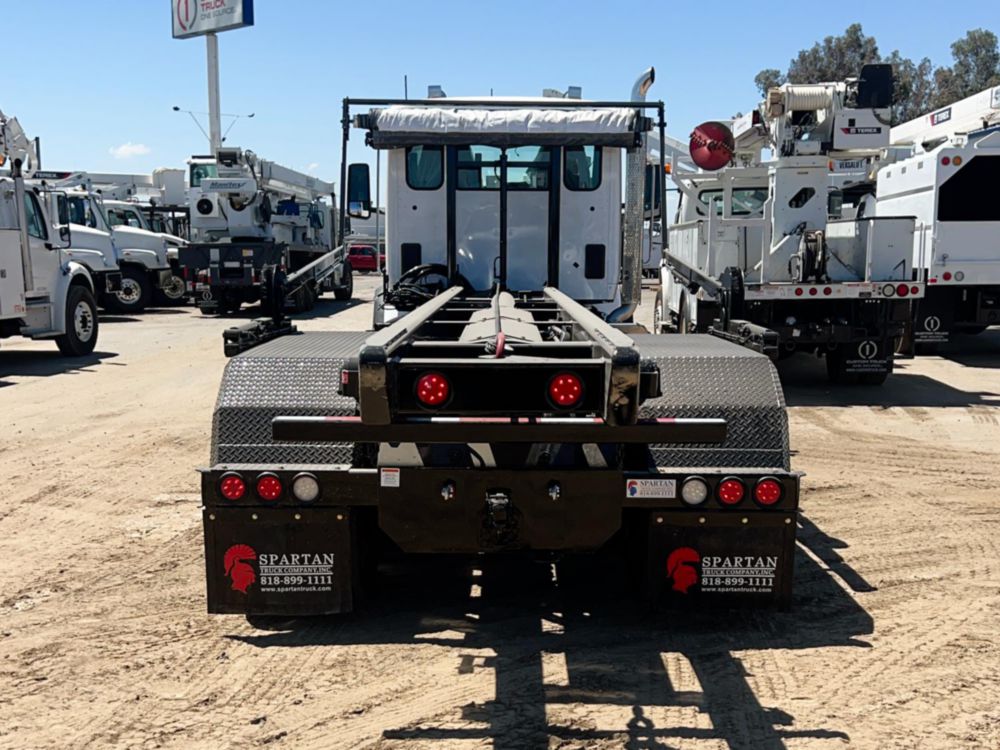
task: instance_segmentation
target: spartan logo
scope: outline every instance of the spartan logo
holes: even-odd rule
[[[257,554],[253,548],[245,544],[237,544],[230,547],[224,555],[224,565],[225,573],[232,581],[232,590],[246,594],[248,587],[256,581],[256,574],[250,561],[257,561]]]
[[[941,327],[941,321],[939,317],[931,315],[933,316],[927,316],[924,320],[924,329],[928,332],[935,333],[939,331]]]
[[[697,566],[700,561],[700,555],[695,549],[688,547],[682,547],[671,552],[667,560],[667,574],[673,583],[672,590],[687,594],[690,587],[699,582],[699,572]]]
[[[176,4],[176,13],[178,24],[183,32],[188,32],[196,22],[198,17],[198,0],[175,0]]]
[[[875,358],[878,352],[878,346],[875,341],[865,340],[858,345],[858,356],[865,360],[871,360]]]

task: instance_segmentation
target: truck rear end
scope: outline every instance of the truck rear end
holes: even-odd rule
[[[918,304],[913,337],[918,344],[932,345],[948,341],[953,332],[977,333],[992,325],[1000,324],[1000,207],[991,197],[1000,178],[1000,130],[972,135],[956,144],[948,143],[928,153],[921,153],[883,168],[878,177],[878,213],[906,211],[918,217],[913,250],[915,260],[925,269],[928,284],[926,298]]]
[[[800,479],[789,466],[787,418],[780,386],[769,358],[713,337],[655,337],[634,323],[642,261],[644,135],[656,122],[663,136],[663,105],[641,99],[653,76],[651,69],[637,82],[632,103],[549,100],[376,101],[344,102],[345,150],[352,122],[367,130],[366,143],[387,150],[390,232],[387,238],[388,283],[376,302],[377,331],[291,333],[261,321],[227,332],[228,362],[214,416],[211,465],[201,473],[209,608],[215,613],[300,615],[351,611],[363,599],[381,554],[529,555],[558,563],[563,556],[618,549],[631,563],[629,578],[653,601],[789,606]],[[347,212],[369,210],[367,167],[344,161]],[[351,104],[377,107],[353,120]]]

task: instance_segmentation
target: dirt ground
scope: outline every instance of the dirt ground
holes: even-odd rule
[[[791,360],[781,368],[791,413],[794,468],[806,472],[793,607],[790,612],[649,615],[598,586],[587,595],[558,588],[542,565],[511,569],[490,563],[477,576],[465,565],[445,562],[386,572],[383,594],[361,615],[302,622],[288,631],[253,630],[242,618],[205,615],[197,468],[207,461],[211,412],[224,362],[220,332],[228,323],[186,308],[152,311],[137,319],[103,317],[98,354],[82,362],[66,361],[50,344],[7,340],[0,351],[1,475],[0,525],[0,748],[396,748],[410,750],[580,748],[941,748],[1000,748],[1000,330],[964,340],[943,355],[903,363],[884,388],[827,386],[820,362]],[[362,329],[370,322],[370,305],[323,302],[301,328]],[[369,300],[374,279],[359,282],[359,296]]]

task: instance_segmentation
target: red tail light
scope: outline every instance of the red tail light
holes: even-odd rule
[[[945,166],[948,166],[951,162],[951,158],[947,156],[943,156],[941,160],[941,164]]]
[[[223,475],[219,484],[219,490],[223,497],[231,501],[237,501],[243,498],[246,493],[247,488],[246,483],[240,475],[233,473]]]
[[[425,406],[436,407],[445,403],[450,398],[450,384],[446,377],[439,373],[433,372],[422,375],[417,381],[416,392],[417,399]]]
[[[912,286],[910,290],[911,294],[915,295],[920,293],[920,289],[918,286]]]
[[[832,294],[832,288],[830,287],[824,287],[823,292],[824,296],[828,296]]]
[[[899,297],[905,297],[909,295],[910,289],[908,284],[903,283],[898,285],[896,289],[896,292]]]
[[[943,280],[948,281],[952,280],[952,276],[951,272],[947,271],[942,274],[942,276]]]
[[[283,491],[283,487],[279,478],[273,474],[262,474],[257,478],[256,485],[256,493],[262,500],[269,501],[275,501],[280,497]]]
[[[734,506],[738,504],[743,500],[745,493],[745,486],[741,480],[734,478],[728,478],[719,483],[717,490],[717,495],[720,502],[726,505]]]
[[[797,287],[794,292],[796,296],[801,296],[805,293],[804,292],[803,288],[799,287]]]
[[[772,478],[764,478],[757,483],[754,490],[754,496],[757,502],[762,505],[769,506],[773,505],[781,499],[783,492],[782,485],[776,480]]]
[[[581,401],[583,393],[583,384],[579,377],[571,373],[559,373],[550,380],[548,388],[548,395],[555,406],[562,408],[570,408]]]
[[[809,295],[811,296],[815,296],[819,293],[816,287],[811,287],[809,290]]]

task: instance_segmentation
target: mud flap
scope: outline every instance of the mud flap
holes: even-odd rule
[[[668,607],[700,606],[774,606],[785,610],[790,606],[794,565],[796,524],[794,511],[706,512],[651,512],[649,519],[647,581],[647,594],[654,603]]]
[[[929,304],[922,301],[917,308],[913,329],[913,336],[915,345],[932,345],[948,343],[954,323],[952,310]]]
[[[865,381],[876,378],[881,382],[893,370],[894,348],[892,340],[864,339],[864,340],[840,344],[833,350],[826,353],[827,371],[831,382],[853,382],[861,378]]]
[[[225,614],[304,615],[342,613],[352,611],[356,568],[353,552],[354,523],[349,509],[332,507],[309,509],[258,508],[215,508],[203,509],[208,612]]]

